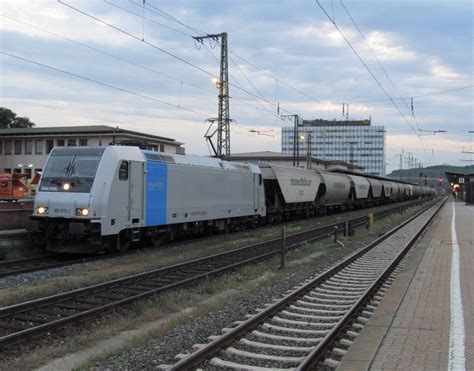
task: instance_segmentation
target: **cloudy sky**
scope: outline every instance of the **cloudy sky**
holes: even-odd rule
[[[0,0],[1,53],[0,104],[28,117],[39,126],[112,125],[174,138],[185,143],[187,153],[209,154],[204,137],[207,127],[206,118],[217,116],[217,90],[211,79],[219,73],[219,46],[212,43],[196,44],[191,36],[201,33],[229,33],[231,116],[236,122],[231,129],[232,152],[271,150],[281,151],[281,127],[291,125],[278,116],[277,105],[281,114],[298,113],[303,118],[342,118],[342,103],[349,103],[350,118],[372,118],[372,125],[384,125],[387,131],[387,171],[399,168],[397,154],[412,152],[417,159],[427,165],[446,163],[464,165],[474,157],[461,151],[473,151],[473,91],[473,27],[474,7],[472,1],[403,0],[391,1],[357,1],[321,0],[327,16],[314,0],[146,0],[143,8],[143,0],[87,0],[41,1]],[[333,20],[383,88],[372,77],[331,22],[328,16]],[[428,135],[435,130],[447,130],[444,134]],[[414,104],[414,117],[409,104],[412,96]]]

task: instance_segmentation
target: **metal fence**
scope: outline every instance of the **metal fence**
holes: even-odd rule
[[[0,230],[6,230],[21,229],[25,227],[25,225],[33,211],[33,202],[29,201],[25,202],[10,202],[0,203]]]

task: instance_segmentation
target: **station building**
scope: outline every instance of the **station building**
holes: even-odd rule
[[[0,172],[13,173],[27,172],[30,178],[37,172],[42,172],[49,153],[54,147],[71,146],[107,146],[111,144],[130,143],[145,143],[148,148],[164,152],[176,154],[184,154],[183,144],[173,139],[104,125],[88,126],[46,127],[11,129],[0,129]]]
[[[293,155],[283,153],[268,151],[263,151],[261,152],[235,153],[231,155],[231,161],[242,162],[259,163],[288,166],[293,166]],[[297,158],[298,162],[295,166],[302,168],[307,168],[309,164],[311,169],[326,171],[350,171],[358,173],[363,173],[363,168],[359,166],[350,164],[342,161],[332,160],[324,160],[311,156],[311,162],[308,163],[308,157],[302,155]]]
[[[304,120],[297,127],[296,134],[294,127],[282,127],[282,152],[286,154],[292,154],[296,152],[304,156],[309,150],[312,156],[329,161],[340,161],[364,168],[366,174],[381,176],[385,176],[385,128],[381,126],[371,126],[371,119],[361,120],[327,120],[318,119],[314,120]]]

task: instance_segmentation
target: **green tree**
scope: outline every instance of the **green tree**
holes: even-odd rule
[[[30,128],[36,125],[28,119],[30,118],[24,117],[20,117],[15,113],[8,108],[0,107],[0,129],[24,128]]]

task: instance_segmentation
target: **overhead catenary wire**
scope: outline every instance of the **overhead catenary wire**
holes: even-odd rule
[[[204,117],[208,117],[209,115],[198,111],[174,104],[151,96],[120,87],[84,76],[58,68],[39,62],[26,58],[3,51],[0,51],[0,55],[1,54],[32,64],[51,70],[93,83],[99,85],[130,94],[136,96],[157,102],[158,103],[168,106],[191,113]]]
[[[186,60],[185,59],[158,46],[140,38],[127,31],[124,30],[110,23],[92,15],[60,0],[58,0],[59,3],[75,11],[96,21],[114,29],[119,32],[124,34],[153,48],[179,61],[200,71],[207,75],[212,77],[216,77],[214,74],[195,64]]]
[[[257,103],[260,106],[266,111],[272,115],[275,115],[279,120],[284,121],[284,120],[280,115],[280,114],[273,111],[264,106],[258,99],[270,105],[274,106],[277,105],[273,103],[263,96],[264,95],[258,96],[249,92],[247,92],[240,82],[235,77],[232,73],[229,72],[229,74],[236,84],[250,96],[250,99]],[[204,43],[203,45],[204,47],[214,60],[218,63],[220,63],[216,56],[209,49]],[[233,64],[234,63],[236,62],[233,62],[232,58],[229,58]],[[290,113],[290,111],[284,110],[286,112]],[[244,76],[245,74],[241,71]],[[238,70],[240,70],[239,67]]]
[[[361,63],[383,92],[392,103],[392,104],[398,112],[411,128],[420,141],[421,143],[421,137],[417,131],[403,113],[393,99],[380,82],[366,63],[336,23],[332,19],[325,9],[320,3],[319,0],[315,0],[317,4],[333,25],[348,45],[354,53]]]
[[[215,93],[211,90],[198,85],[173,76],[141,64],[132,61],[123,57],[112,54],[103,50],[72,39],[47,30],[43,28],[33,25],[22,20],[17,19],[5,14],[0,14],[3,17],[13,21],[27,26],[31,28],[45,33],[55,37],[69,42],[107,56],[121,61],[148,71],[154,74],[185,84],[200,90],[205,91],[212,94]]]
[[[200,90],[214,95],[214,91],[210,89],[204,88],[201,86],[165,73],[141,64],[137,63],[125,58],[86,44],[70,38],[66,37],[31,24],[22,20],[17,19],[5,14],[0,14],[0,16],[8,19],[36,30],[55,37],[61,39],[88,49],[109,57],[113,58],[142,69],[162,77],[175,81],[179,83],[180,95],[182,92],[182,85],[184,84]],[[245,101],[255,101],[251,97],[247,98],[243,97],[233,96],[233,99]]]
[[[58,0],[59,3],[75,11],[96,21],[114,29],[117,31],[122,33],[155,49],[196,69],[214,78],[217,78],[217,76],[203,68],[176,55],[154,44],[140,38],[114,25],[95,16],[90,14],[62,1],[63,0]],[[247,94],[255,97],[259,99],[262,99],[245,89],[239,86],[234,84],[229,84],[235,88],[243,91]],[[140,14],[136,16],[141,17]]]
[[[379,59],[368,41],[360,28],[354,19],[342,0],[339,0],[341,5],[353,24],[368,47],[372,54],[375,58],[379,66],[385,75],[387,79],[393,86],[398,95],[402,97],[402,95],[396,85]],[[411,110],[408,105],[406,99],[402,99],[402,101],[406,106],[409,112],[411,111],[413,114],[413,107]],[[418,123],[415,117],[413,115],[417,129],[420,130]]]
[[[104,0],[105,3],[130,14],[141,18],[152,23],[168,29],[175,32],[179,33],[185,36],[191,37],[194,36],[190,34],[164,24],[156,21],[152,19],[148,18],[143,15],[138,14],[133,12],[110,1],[106,0]],[[140,7],[140,8],[147,9],[147,8],[141,5],[136,4],[132,2],[134,4]]]
[[[207,32],[201,31],[182,22],[177,19],[164,11],[156,7],[150,3],[146,4],[157,10],[155,11],[149,9],[151,12],[182,25],[188,29],[194,32],[201,34],[208,34]],[[251,99],[255,100],[257,102],[255,98],[263,99],[267,103],[272,104],[264,96],[255,86],[251,81],[240,68],[230,56],[231,63],[233,63],[239,71],[244,77],[252,87],[257,92],[258,96],[250,95]],[[242,84],[238,80],[234,75],[230,73],[231,77],[240,88],[244,91],[246,91]],[[220,62],[217,59],[207,47],[204,43],[203,45],[211,56],[218,62]],[[140,6],[140,5],[131,0],[129,1],[136,6]],[[183,32],[187,36],[192,37],[194,36]],[[217,40],[216,43],[220,43]]]
[[[467,86],[466,86],[437,91],[432,93],[428,93],[419,95],[414,95],[410,97],[408,97],[392,98],[395,100],[400,100],[413,98],[414,99],[420,98],[437,95],[441,95],[447,93],[457,91],[468,89],[470,89],[474,87],[474,85],[469,85]],[[362,101],[350,102],[353,104],[365,103],[382,102],[389,100],[387,99],[373,99],[375,100],[370,100]]]
[[[229,50],[229,54],[239,59],[246,64],[250,66],[254,69],[262,72],[269,75],[274,79],[278,79],[279,82],[294,91],[317,103],[321,103],[321,102],[307,93],[293,86],[284,80],[283,80],[267,70],[260,67],[241,56],[237,54],[231,50]],[[206,34],[206,32],[195,28],[185,23],[154,5],[149,1],[145,4],[150,7],[156,10],[154,11],[149,8],[146,8],[150,11],[160,16],[175,22],[181,25],[194,32],[202,34]],[[128,0],[137,6],[141,6],[140,5],[131,0]]]

